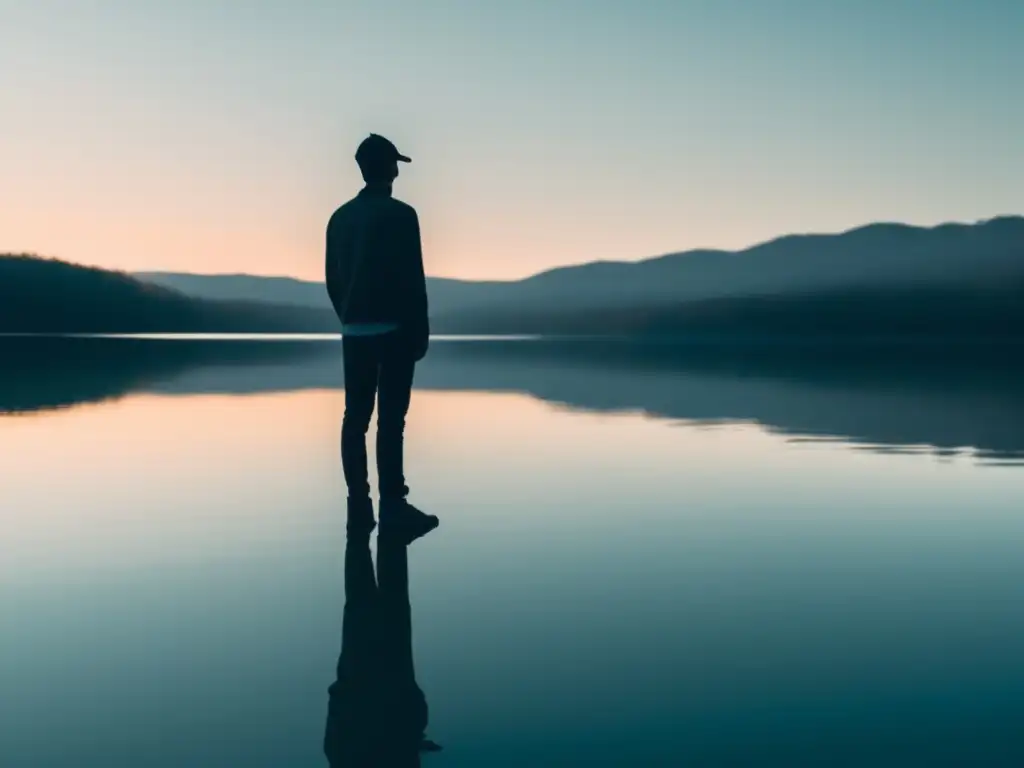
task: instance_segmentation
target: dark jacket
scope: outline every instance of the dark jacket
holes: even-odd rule
[[[427,295],[418,218],[414,208],[392,197],[388,191],[364,188],[357,196],[337,209],[329,221],[326,236],[326,286],[334,308],[342,323],[394,323],[410,334],[416,343],[424,342],[429,334]]]

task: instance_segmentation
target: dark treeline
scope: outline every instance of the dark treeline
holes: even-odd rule
[[[143,283],[122,273],[70,264],[62,261],[25,255],[0,255],[0,333],[183,333],[198,332],[221,333],[293,333],[338,331],[338,323],[332,312],[313,308],[246,302],[225,302],[194,299],[172,290]]]
[[[872,286],[761,296],[735,297],[601,310],[532,312],[488,311],[455,314],[435,320],[434,329],[443,333],[651,336],[722,336],[730,338],[821,337],[840,339],[873,338],[1024,339],[1024,279],[956,284]]]

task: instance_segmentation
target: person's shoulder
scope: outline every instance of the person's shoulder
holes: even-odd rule
[[[355,210],[358,198],[353,198],[342,204],[333,212],[328,221],[328,228],[335,226],[352,216]]]
[[[396,198],[388,198],[392,207],[396,214],[409,219],[417,219],[417,214],[415,208],[411,205],[403,201]]]
[[[359,197],[353,197],[339,206],[335,211],[332,217],[335,216],[342,216],[353,213],[358,208],[361,201]]]

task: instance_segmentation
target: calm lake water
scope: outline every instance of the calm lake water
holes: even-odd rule
[[[751,351],[514,340],[437,342],[418,374],[406,443],[413,502],[441,517],[441,528],[409,549],[409,584],[417,680],[430,705],[429,735],[445,748],[422,762],[437,766],[1024,766],[1024,390],[1014,354],[835,353],[810,349]],[[0,341],[0,594],[4,617],[0,648],[0,765],[9,768],[320,767],[327,697],[340,647],[344,586],[344,489],[337,446],[344,400],[339,344],[299,340],[7,339]]]

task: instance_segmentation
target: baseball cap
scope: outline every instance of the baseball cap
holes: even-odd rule
[[[361,164],[365,161],[375,161],[388,162],[397,161],[411,163],[411,158],[400,153],[395,145],[384,137],[377,134],[371,134],[362,141],[356,151],[356,161]]]

